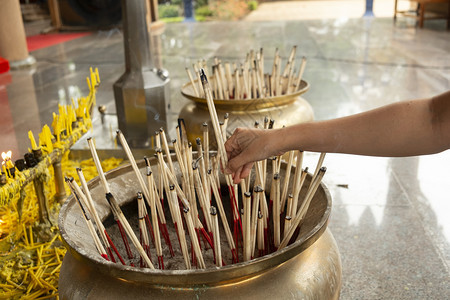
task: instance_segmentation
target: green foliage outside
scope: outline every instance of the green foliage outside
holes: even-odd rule
[[[211,10],[209,6],[205,5],[205,6],[198,7],[195,11],[195,16],[206,17],[210,17],[214,16],[214,12]]]
[[[177,17],[163,18],[159,18],[166,23],[179,23],[184,21],[184,17],[183,16],[179,16]]]
[[[175,5],[181,7],[179,8],[183,7],[183,0],[171,0],[170,3],[171,5]]]
[[[258,2],[254,0],[250,0],[252,1],[248,1],[248,7],[249,11],[253,11],[257,9],[258,7]]]
[[[209,5],[208,4],[208,0],[198,0],[194,2],[194,6],[196,9],[201,7]]]
[[[235,0],[213,1],[205,0],[194,0],[195,17],[196,21],[205,21],[217,19],[218,20],[237,20],[246,15],[250,11],[255,11],[258,7],[258,0],[239,0]],[[163,3],[161,0],[158,6],[159,18],[167,23],[180,22],[184,21],[183,12],[183,0],[171,0]]]
[[[180,7],[175,5],[167,5],[163,4],[165,5],[158,5],[158,10],[160,19],[161,18],[170,18],[179,17],[180,15]]]

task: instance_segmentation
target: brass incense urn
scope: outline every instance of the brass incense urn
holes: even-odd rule
[[[338,299],[341,286],[341,263],[339,251],[332,234],[327,226],[331,210],[331,198],[326,186],[322,183],[315,194],[301,227],[299,236],[296,241],[279,251],[244,262],[233,264],[229,263],[222,267],[211,267],[204,269],[190,269],[164,270],[135,267],[107,261],[99,255],[75,200],[72,195],[62,206],[59,217],[59,228],[65,244],[68,250],[61,266],[59,284],[59,299],[229,299]],[[136,201],[136,193],[138,186],[131,165],[124,165],[105,174],[113,193],[122,208]],[[97,210],[107,229],[110,216],[110,211],[98,176],[88,183]],[[145,161],[137,161],[140,171],[145,174]],[[282,163],[280,174],[285,172],[286,166]],[[174,249],[179,246],[173,237]],[[309,184],[309,176],[304,184]],[[127,212],[124,208],[124,214],[129,218]]]
[[[220,122],[223,119],[225,114],[229,114],[227,130],[227,136],[231,135],[237,127],[252,127],[256,121],[260,123],[267,117],[275,122],[273,126],[279,128],[304,122],[313,121],[314,117],[312,106],[301,96],[308,91],[310,86],[308,82],[302,80],[300,84],[299,89],[295,92],[278,96],[254,99],[232,99],[228,100],[214,99],[214,102]],[[181,89],[182,96],[192,101],[185,105],[180,112],[179,117],[184,119],[189,139],[192,143],[195,143],[195,139],[202,136],[202,123],[207,122],[212,133],[212,126],[205,98],[195,96],[194,90],[191,82],[183,85]],[[215,138],[210,134],[210,140]],[[197,84],[197,80],[195,80],[193,84]]]

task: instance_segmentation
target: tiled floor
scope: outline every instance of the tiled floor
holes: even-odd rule
[[[163,67],[170,72],[171,83],[168,128],[173,128],[179,112],[188,101],[180,95],[180,86],[187,81],[184,68],[199,59],[210,59],[216,56],[226,60],[242,60],[248,50],[263,47],[268,54],[278,47],[285,59],[293,45],[298,45],[297,57],[307,56],[308,62],[304,77],[312,86],[304,96],[311,104],[318,120],[344,116],[401,100],[431,96],[450,89],[450,33],[443,22],[435,21],[420,30],[403,20],[394,26],[391,19],[342,19],[304,20],[303,21],[225,22],[168,24],[160,36]],[[341,299],[450,299],[450,177],[447,166],[450,156],[449,151],[431,156],[403,158],[379,158],[345,155],[328,154],[324,162],[329,171],[325,178],[333,198],[333,209],[330,227],[339,246],[343,265],[343,282]],[[33,52],[37,62],[34,68],[0,75],[0,105],[3,116],[0,122],[0,152],[12,149],[14,153],[24,153],[29,146],[27,132],[30,128],[36,132],[44,124],[50,122],[58,103],[67,103],[70,99],[88,93],[85,81],[89,66],[99,67],[102,82],[97,99],[99,105],[106,105],[109,114],[103,125],[96,113],[94,135],[100,148],[111,149],[113,145],[109,132],[117,127],[112,84],[123,74],[124,66],[122,35],[118,29],[94,32],[89,36]],[[305,165],[314,166],[318,156],[311,153],[306,156]]]

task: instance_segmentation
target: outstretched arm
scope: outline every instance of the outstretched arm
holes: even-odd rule
[[[229,159],[226,171],[233,174],[235,182],[247,176],[251,168],[253,162],[275,155],[279,155],[287,151],[297,149],[306,151],[357,154],[361,155],[382,156],[407,156],[436,153],[450,148],[450,91],[432,98],[399,102],[355,115],[326,121],[303,123],[280,129],[264,130],[238,128],[225,145]]]

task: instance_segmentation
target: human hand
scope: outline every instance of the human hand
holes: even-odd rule
[[[251,128],[237,128],[225,144],[225,148],[228,156],[228,165],[226,166],[225,173],[232,175],[234,183],[239,183],[241,179],[248,176],[254,162],[264,159],[274,155],[281,155],[280,151],[277,150],[270,135],[276,133],[276,130],[253,129]]]

